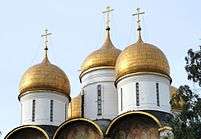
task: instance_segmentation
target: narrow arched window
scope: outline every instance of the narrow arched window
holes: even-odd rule
[[[123,89],[122,88],[120,89],[121,93],[120,91],[121,104],[121,112],[123,109]]]
[[[137,81],[136,86],[136,106],[140,106],[139,95],[139,83]]]
[[[85,97],[85,93],[83,88],[81,95],[81,117],[84,117],[84,111]]]
[[[50,122],[53,122],[53,109],[54,101],[52,100],[50,100]]]
[[[97,88],[97,115],[100,116],[102,115],[102,94],[101,85],[98,85]]]
[[[156,83],[156,94],[157,102],[157,106],[160,106],[160,102],[159,91],[159,83]]]
[[[34,99],[32,102],[32,122],[36,121],[35,120],[35,106],[36,108],[35,104],[36,106],[36,101]]]

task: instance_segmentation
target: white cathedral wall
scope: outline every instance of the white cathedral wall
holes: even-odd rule
[[[67,97],[63,95],[57,94],[55,92],[41,91],[39,92],[30,92],[20,98],[21,108],[21,124],[24,125],[30,125],[28,124],[37,125],[53,125],[57,126],[59,125],[66,120],[68,105],[69,101]],[[50,120],[50,101],[53,100],[53,121]],[[35,119],[36,120],[32,121],[32,117],[33,113],[32,111],[33,105],[33,100],[35,100]]]
[[[112,119],[116,116],[117,116],[118,109],[117,102],[117,90],[115,86],[114,87],[115,76],[114,69],[102,69],[98,70],[92,71],[84,75],[81,80],[82,80],[82,90],[84,94],[84,115],[86,118],[93,119]],[[101,96],[102,102],[101,100],[102,106],[102,115],[97,115],[98,111],[98,109],[97,102],[98,104],[97,97],[98,97],[97,88],[98,85],[101,85]]]
[[[119,81],[117,85],[118,93],[118,114],[120,114],[128,111],[137,110],[153,110],[165,112],[170,113],[170,106],[169,102],[170,100],[170,83],[169,79],[159,75],[136,75],[134,76],[128,77],[123,79]],[[136,101],[136,85],[137,81],[139,84],[139,106],[137,106]],[[160,106],[157,105],[156,85],[156,83],[159,83],[159,102]],[[121,94],[121,88],[122,90],[122,97]],[[121,99],[123,100],[121,103]]]

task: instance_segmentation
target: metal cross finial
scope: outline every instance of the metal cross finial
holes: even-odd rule
[[[140,31],[141,30],[140,21],[141,23],[140,16],[141,15],[145,14],[145,12],[140,12],[140,8],[137,8],[137,13],[133,14],[133,16],[137,16],[138,30]]]
[[[110,8],[112,7],[108,6],[107,6],[105,11],[101,12],[104,14],[106,14],[106,28],[108,29],[109,28],[110,20],[110,13],[115,10]]]
[[[140,12],[140,8],[137,8],[137,13],[133,14],[133,16],[137,16],[137,20],[138,26],[137,30],[139,34],[139,40],[142,40],[141,35],[141,28],[140,21],[141,23],[140,16],[141,15],[145,14],[145,12]]]
[[[44,48],[46,56],[47,56],[48,46],[48,36],[52,35],[52,33],[48,33],[48,29],[45,29],[45,34],[43,34],[40,36],[44,38],[45,48]]]

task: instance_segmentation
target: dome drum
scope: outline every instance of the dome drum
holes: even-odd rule
[[[115,86],[117,86],[117,82],[118,83],[122,80],[126,78],[132,77],[132,76],[147,75],[154,75],[166,78],[167,79],[170,81],[170,85],[172,81],[172,78],[170,76],[163,74],[155,72],[135,72],[137,73],[133,73],[122,76],[124,77],[117,78],[119,79],[115,81]]]

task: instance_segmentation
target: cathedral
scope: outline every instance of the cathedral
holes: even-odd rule
[[[137,31],[138,37],[137,41],[121,50],[114,46],[110,35],[109,14],[113,9],[108,7],[103,13],[107,15],[106,36],[101,48],[90,53],[83,61],[79,76],[81,86],[79,95],[71,99],[71,89],[70,82],[64,71],[52,63],[48,58],[48,36],[52,34],[46,30],[44,35],[41,36],[45,38],[45,53],[42,62],[29,68],[24,74],[21,79],[19,87],[19,94],[18,98],[21,105],[21,125],[12,130],[6,135],[5,139],[174,139],[172,128],[168,124],[169,119],[180,109],[180,102],[175,102],[175,108],[171,107],[170,102],[171,97],[175,95],[177,89],[171,85],[172,80],[170,74],[170,69],[167,58],[160,48],[152,44],[145,42],[141,34],[140,15],[145,14],[138,8],[135,15],[137,18]]]

